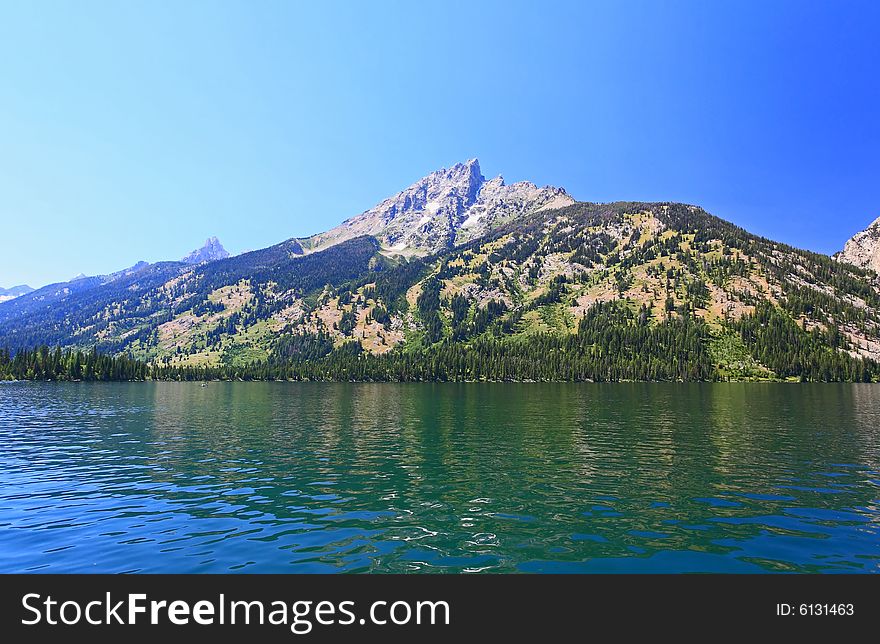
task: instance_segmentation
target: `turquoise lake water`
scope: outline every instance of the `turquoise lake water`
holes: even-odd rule
[[[0,572],[880,572],[880,385],[726,384],[426,384],[188,383],[2,383],[0,391]]]

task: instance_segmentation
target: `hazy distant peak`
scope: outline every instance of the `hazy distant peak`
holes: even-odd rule
[[[212,236],[207,239],[202,247],[194,250],[181,259],[182,262],[195,265],[226,258],[231,256],[222,245],[216,236]]]
[[[25,284],[23,284],[7,288],[0,287],[0,302],[8,301],[29,293],[36,290]]]

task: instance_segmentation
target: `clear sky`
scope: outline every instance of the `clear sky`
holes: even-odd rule
[[[673,200],[695,203],[756,233],[830,254],[880,213],[880,2],[743,1],[647,2],[341,2],[246,1],[0,2],[0,286],[45,283],[121,269],[136,262],[178,258],[214,234],[234,253],[325,230],[440,167],[478,156],[485,175],[562,186],[580,200]]]

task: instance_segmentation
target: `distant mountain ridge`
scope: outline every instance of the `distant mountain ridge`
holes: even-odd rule
[[[216,237],[209,237],[203,246],[193,250],[179,261],[190,265],[202,264],[231,256]],[[122,277],[132,275],[152,265],[142,260],[127,268],[104,275],[90,276],[80,273],[65,282],[54,283],[42,288],[49,288],[61,285],[77,283],[82,280],[95,279],[103,283],[114,281]],[[33,292],[37,290],[25,285],[9,289],[0,289],[0,302]]]
[[[36,289],[24,284],[6,288],[0,287],[0,302],[7,301],[31,292]]]
[[[702,380],[733,379],[870,380],[880,378],[880,281],[873,270],[759,237],[691,205],[669,202],[576,203],[564,190],[521,182],[506,186],[501,178],[485,180],[475,159],[433,173],[328,232],[305,239],[291,238],[267,248],[209,261],[219,244],[211,241],[185,261],[141,264],[115,274],[52,285],[0,304],[0,347],[62,346],[131,355],[167,372],[170,377],[267,377],[356,380],[494,379],[533,380]]]

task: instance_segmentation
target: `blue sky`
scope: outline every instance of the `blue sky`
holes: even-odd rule
[[[754,232],[810,249],[831,253],[880,214],[880,39],[880,3],[856,2],[441,2],[311,3],[279,2],[0,2],[0,286],[65,280],[78,273],[103,274],[143,260],[176,259],[214,234],[234,253],[321,231],[367,208],[434,169],[477,156],[486,175],[563,186],[579,200],[673,200],[695,203]]]

